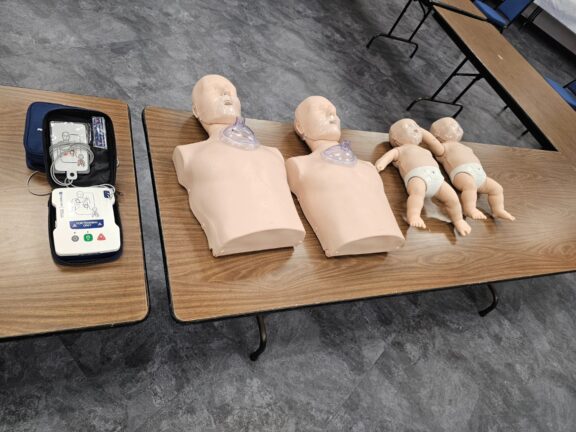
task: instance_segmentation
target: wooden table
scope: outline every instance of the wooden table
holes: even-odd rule
[[[190,210],[186,191],[178,183],[171,157],[175,146],[205,140],[206,133],[190,112],[148,107],[143,113],[151,162],[165,254],[165,262],[173,315],[178,321],[189,322],[313,305],[519,278],[576,270],[576,225],[572,222],[576,209],[576,195],[566,190],[567,185],[576,183],[576,170],[559,153],[482,144],[469,144],[483,161],[486,171],[504,186],[508,210],[517,217],[517,221],[469,221],[474,231],[466,238],[455,235],[451,224],[427,218],[428,230],[410,229],[402,218],[406,211],[406,192],[396,168],[388,168],[382,175],[388,198],[407,241],[403,248],[392,253],[350,257],[326,258],[316,237],[297,206],[307,233],[303,244],[295,248],[215,258],[210,253],[204,233]],[[264,145],[276,146],[286,158],[309,153],[306,145],[297,138],[290,124],[248,119],[249,124]],[[390,148],[384,133],[343,130],[343,137],[351,140],[353,149],[359,158],[373,162]],[[479,203],[482,209],[488,209],[485,197]]]
[[[130,323],[143,320],[148,314],[148,300],[139,211],[132,148],[130,122],[128,105],[118,100],[6,87],[0,87],[0,231],[2,236],[0,254],[0,338],[4,338]],[[116,185],[122,195],[118,197],[123,228],[123,254],[116,262],[93,266],[67,267],[56,265],[51,258],[48,233],[48,196],[40,197],[28,194],[26,182],[31,172],[26,166],[23,139],[26,109],[34,101],[52,102],[103,111],[111,117],[114,124],[119,162]],[[34,190],[49,191],[48,181],[37,175],[31,183]]]
[[[512,45],[494,26],[486,22],[478,21],[438,7],[434,7],[435,15],[444,29],[470,61],[543,146],[554,148],[576,163],[576,113],[546,81],[543,77]],[[445,3],[475,14],[483,16],[470,0],[444,0]]]

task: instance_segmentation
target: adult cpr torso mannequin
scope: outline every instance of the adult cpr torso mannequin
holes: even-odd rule
[[[299,136],[305,141],[312,151],[309,155],[290,158],[286,163],[290,187],[297,197],[327,256],[362,254],[391,251],[403,245],[404,239],[385,195],[382,180],[373,165],[365,161],[357,160],[349,148],[339,144],[340,134],[340,122],[336,114],[336,109],[327,99],[317,96],[312,96],[303,101],[295,111],[295,129]]]
[[[260,145],[249,129],[239,124],[230,127],[240,115],[240,102],[237,97],[235,88],[226,78],[216,75],[207,75],[198,81],[192,92],[193,111],[208,133],[209,139],[200,143],[176,146],[173,157],[179,183],[188,190],[190,208],[203,228],[214,256],[294,246],[302,242],[306,233],[297,213],[288,185],[283,157],[277,149]]]

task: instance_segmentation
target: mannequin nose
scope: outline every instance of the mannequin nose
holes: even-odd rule
[[[227,105],[232,105],[232,99],[230,94],[226,92],[223,94],[224,104]]]

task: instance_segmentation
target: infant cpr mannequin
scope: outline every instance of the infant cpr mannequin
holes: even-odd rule
[[[328,257],[345,255],[364,254],[390,251],[399,248],[405,241],[392,212],[384,191],[382,180],[371,163],[356,159],[347,142],[339,143],[341,133],[340,122],[334,106],[325,98],[318,96],[310,96],[296,108],[294,125],[296,132],[306,143],[313,152],[309,155],[290,158],[286,163],[290,188],[297,197],[304,212]]]
[[[217,75],[206,75],[197,82],[192,93],[193,112],[209,135],[205,142],[177,146],[172,155],[179,183],[188,191],[190,208],[205,232],[209,246],[214,256],[219,256],[254,251],[295,246],[303,241],[305,231],[297,213],[287,182],[284,160],[278,149],[260,145],[250,129],[235,120],[240,117],[241,107],[234,85],[224,77]]]
[[[474,219],[486,219],[485,215],[476,208],[477,193],[488,194],[488,201],[494,217],[512,220],[516,219],[504,209],[504,197],[502,185],[487,176],[479,160],[470,148],[460,143],[464,132],[457,121],[450,117],[446,117],[438,120],[431,125],[430,131],[434,137],[428,140],[427,145],[449,175],[451,182],[457,190],[461,191],[461,198],[464,214]]]
[[[389,141],[393,148],[381,157],[376,163],[377,171],[382,171],[392,162],[398,169],[403,179],[409,196],[407,203],[407,218],[410,225],[419,228],[427,228],[421,216],[424,199],[434,197],[444,204],[451,220],[459,233],[464,236],[470,233],[471,229],[467,222],[463,219],[461,207],[456,193],[444,179],[438,164],[429,151],[419,146],[423,139],[428,140],[429,132],[420,128],[412,119],[402,119],[393,124],[389,131]]]

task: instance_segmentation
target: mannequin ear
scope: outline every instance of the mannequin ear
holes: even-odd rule
[[[294,128],[297,134],[303,139],[304,139],[304,133],[300,123],[297,119],[295,119],[294,124]]]
[[[198,119],[199,121],[199,117],[196,106],[194,104],[192,107],[192,110],[194,117]]]

